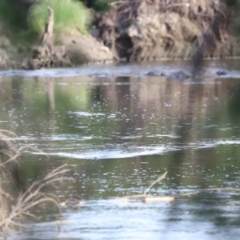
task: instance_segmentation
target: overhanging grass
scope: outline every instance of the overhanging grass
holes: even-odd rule
[[[76,28],[82,32],[86,32],[87,27],[90,17],[89,12],[83,3],[77,1],[71,0],[38,0],[30,7],[28,15],[28,22],[31,29],[37,33],[43,33],[45,24],[48,16],[48,12],[47,7],[50,6],[54,11],[54,30],[61,32],[76,29]]]

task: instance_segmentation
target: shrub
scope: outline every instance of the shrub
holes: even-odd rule
[[[11,29],[21,28],[25,28],[26,26],[26,18],[27,10],[26,6],[19,1],[20,0],[0,0],[0,21],[2,21],[7,24],[9,25],[7,26],[13,28]]]
[[[62,32],[70,30],[77,29],[76,28],[82,32],[86,32],[88,22],[90,17],[87,9],[83,3],[77,1],[71,0],[38,0],[30,7],[28,15],[28,21],[30,28],[34,31],[41,34],[44,30],[45,23],[48,16],[48,12],[47,7],[50,6],[54,11],[54,29],[57,31]]]
[[[107,5],[111,2],[113,2],[113,0],[89,0],[87,1],[89,6],[94,8],[97,11],[107,11],[109,9],[109,5]]]

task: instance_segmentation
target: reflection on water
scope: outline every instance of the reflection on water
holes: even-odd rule
[[[67,78],[34,78],[8,77],[0,79],[0,127],[14,131],[20,136],[17,140],[21,144],[28,143],[52,155],[48,167],[57,166],[63,162],[76,164],[73,175],[77,180],[77,185],[64,187],[59,192],[60,199],[65,195],[85,200],[79,209],[64,211],[62,218],[70,221],[63,223],[59,234],[55,224],[43,223],[33,224],[31,228],[21,233],[21,239],[192,239],[237,239],[240,232],[240,195],[236,192],[209,192],[190,197],[182,197],[174,203],[115,202],[114,198],[125,195],[142,193],[161,173],[168,170],[168,177],[160,184],[154,186],[150,193],[157,195],[173,195],[210,187],[239,187],[240,173],[239,155],[240,132],[240,83],[238,79],[220,79],[194,82],[173,80],[162,78],[142,78],[122,77],[111,79],[83,77]],[[26,164],[36,162],[40,155],[28,153]],[[50,218],[46,213],[46,219]]]

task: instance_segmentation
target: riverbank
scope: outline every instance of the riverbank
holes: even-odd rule
[[[77,66],[88,63],[104,63],[113,61],[113,55],[109,48],[103,45],[101,41],[90,34],[92,33],[83,34],[78,31],[73,32],[75,33],[64,34],[56,36],[55,41],[57,52],[58,55],[63,50],[62,58],[68,59],[63,65],[58,67],[72,67]],[[28,60],[34,59],[34,49],[39,46],[39,39],[29,45],[25,43],[12,42],[4,31],[0,32],[0,69],[4,70],[9,69],[35,69],[39,67],[31,67]]]
[[[189,4],[182,0],[178,1],[178,4],[169,3],[159,0],[152,1],[142,0],[124,1],[117,1],[111,4],[109,11],[102,15],[94,29],[90,29],[88,33],[82,33],[77,30],[72,30],[67,32],[59,33],[54,32],[54,38],[53,43],[55,47],[53,53],[45,55],[45,49],[41,49],[39,54],[40,36],[35,42],[30,45],[24,46],[16,41],[11,42],[7,35],[4,27],[0,27],[0,69],[6,69],[13,68],[36,69],[44,67],[75,67],[82,64],[98,62],[103,63],[117,61],[157,61],[165,59],[194,59],[196,63],[202,58],[226,58],[240,56],[239,41],[237,37],[231,32],[231,19],[234,15],[234,11],[223,4],[223,1],[214,1],[210,0],[192,1]],[[4,26],[3,22],[0,26]]]

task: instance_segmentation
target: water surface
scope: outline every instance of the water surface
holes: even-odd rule
[[[235,191],[221,191],[205,192],[189,197],[180,197],[173,203],[160,202],[144,203],[140,201],[121,202],[115,199],[125,195],[141,193],[164,172],[168,171],[167,178],[152,188],[149,194],[156,195],[175,195],[207,188],[239,187],[240,173],[239,151],[240,137],[240,82],[237,68],[228,73],[236,75],[217,79],[213,78],[183,81],[156,77],[143,77],[141,71],[147,71],[152,68],[119,66],[111,70],[102,68],[101,72],[126,73],[118,77],[113,74],[106,76],[94,75],[90,76],[77,75],[61,77],[61,75],[53,77],[46,69],[41,76],[21,74],[4,72],[0,80],[0,128],[16,132],[19,137],[15,138],[19,145],[29,144],[42,150],[50,155],[50,160],[45,160],[43,155],[29,150],[25,155],[25,170],[31,179],[36,174],[33,170],[40,167],[47,171],[63,163],[75,164],[71,174],[77,180],[77,184],[65,185],[56,192],[61,200],[66,196],[83,200],[77,209],[64,209],[60,233],[53,221],[54,213],[50,212],[42,213],[45,217],[38,223],[30,225],[30,229],[22,230],[16,239],[142,239],[238,239],[240,232],[240,194]],[[130,71],[139,72],[138,76]]]

